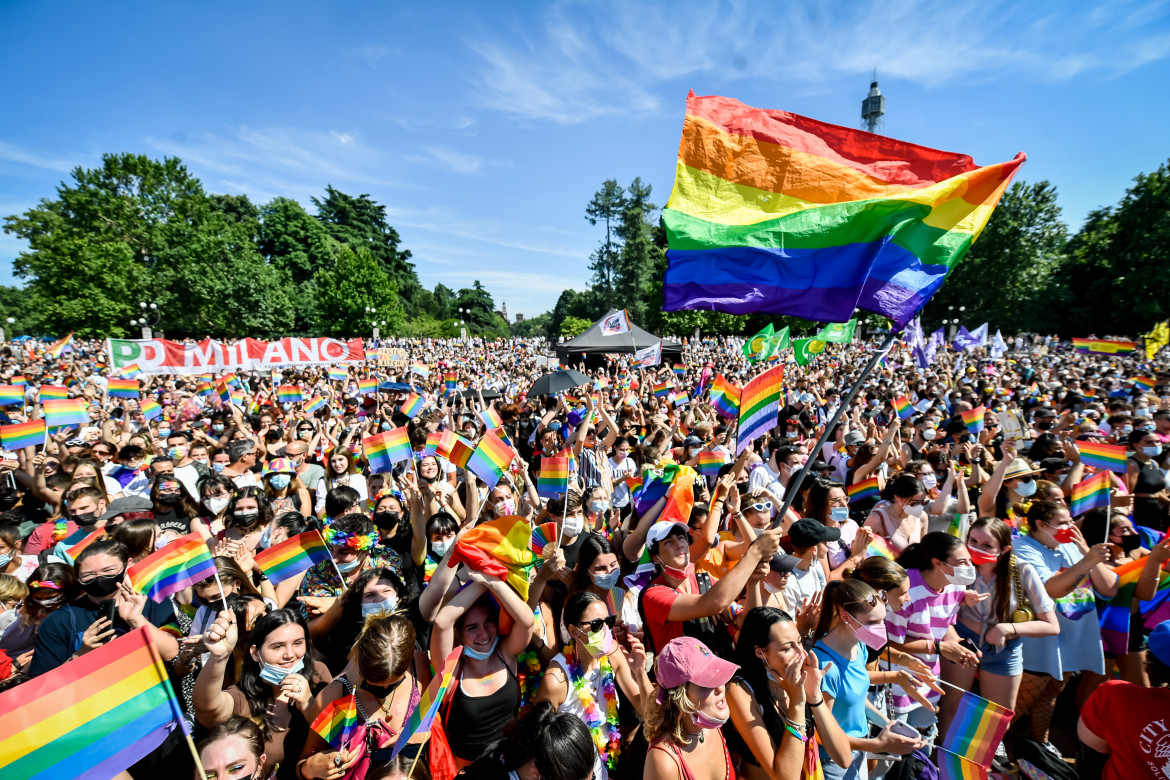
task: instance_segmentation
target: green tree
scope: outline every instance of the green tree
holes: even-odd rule
[[[28,333],[33,329],[34,319],[29,308],[29,293],[26,289],[17,287],[0,285],[0,327],[3,327],[8,338]],[[13,323],[8,322],[9,317],[13,319]]]
[[[591,290],[580,292],[569,289],[562,291],[551,313],[547,331],[551,335],[559,335],[561,331],[561,325],[567,317],[571,316],[592,321],[597,319],[607,311],[609,307],[602,309],[602,305],[598,300],[598,296]]]
[[[654,268],[658,266],[662,250],[655,245],[656,206],[648,200],[653,189],[638,177],[628,187],[616,233],[622,242],[616,266],[615,308],[625,308],[636,323],[647,322],[646,288]]]
[[[318,273],[316,281],[318,296],[316,331],[321,334],[342,337],[364,336],[372,332],[372,316],[366,312],[366,307],[375,309],[377,321],[387,320],[383,332],[394,334],[402,332],[405,314],[399,298],[397,285],[390,279],[382,266],[369,251],[363,248],[355,249],[347,245],[340,248],[334,266]]]
[[[605,300],[612,300],[618,278],[619,266],[619,246],[616,240],[618,227],[623,217],[623,210],[626,205],[625,193],[616,180],[610,179],[605,181],[586,207],[586,219],[591,225],[604,224],[605,230],[604,240],[591,256],[590,269],[594,272],[593,287]]]
[[[548,338],[550,334],[548,330],[552,317],[551,312],[546,312],[534,317],[528,318],[520,322],[515,323],[511,326],[512,334],[517,337],[522,338],[526,338],[541,337]]]
[[[593,324],[588,320],[572,316],[568,316],[562,322],[560,328],[560,335],[569,338],[575,337],[586,331]]]

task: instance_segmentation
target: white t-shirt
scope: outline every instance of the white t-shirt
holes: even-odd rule
[[[634,475],[637,471],[637,464],[628,454],[620,464],[611,456],[608,460],[613,486],[612,505],[616,508],[622,508],[628,505],[630,499],[629,488],[623,480]]]
[[[805,600],[824,590],[827,584],[827,579],[820,561],[815,559],[810,563],[808,571],[803,571],[799,566],[793,570],[784,591],[784,598],[790,614],[794,614]]]

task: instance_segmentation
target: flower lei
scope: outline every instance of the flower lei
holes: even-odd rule
[[[330,524],[326,524],[322,533],[324,539],[328,545],[336,547],[348,547],[358,551],[364,551],[372,548],[379,542],[379,537],[376,531],[366,535],[360,535],[337,530]]]
[[[538,690],[541,679],[541,673],[540,660],[537,652],[532,650],[526,650],[518,656],[518,671],[517,675],[520,689],[520,709],[524,708],[533,698]]]
[[[621,734],[618,722],[618,703],[614,674],[607,656],[598,659],[600,685],[606,708],[604,716],[600,709],[574,653],[575,643],[570,643],[564,650],[570,680],[576,696],[584,711],[584,722],[589,729],[598,753],[609,769],[614,771],[621,748]]]

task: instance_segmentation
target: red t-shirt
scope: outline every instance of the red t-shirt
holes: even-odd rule
[[[55,521],[48,521],[37,526],[30,535],[24,546],[23,552],[27,555],[37,555],[44,550],[50,549],[55,546],[52,537],[55,526]],[[70,536],[80,528],[74,521],[70,520],[67,523],[66,537]]]
[[[1090,731],[1109,743],[1111,754],[1102,773],[1102,780],[1163,780],[1170,775],[1170,690],[1159,688],[1145,688],[1122,680],[1110,680],[1095,690],[1082,709],[1081,718]]]
[[[671,639],[683,636],[683,621],[670,621],[668,617],[674,602],[681,593],[668,585],[659,576],[648,585],[642,598],[646,629],[650,631],[655,650],[660,651]],[[699,588],[693,572],[688,580],[691,594],[699,594]]]

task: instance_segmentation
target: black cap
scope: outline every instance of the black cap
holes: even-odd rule
[[[789,530],[789,535],[794,546],[798,548],[806,548],[818,543],[840,540],[841,532],[839,528],[826,526],[817,520],[806,518],[793,523]]]
[[[776,552],[772,557],[769,562],[770,571],[783,574],[788,573],[794,570],[801,560],[798,557],[780,552]]]

